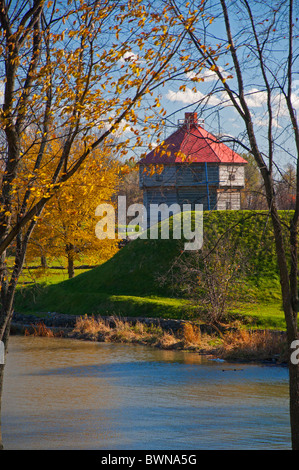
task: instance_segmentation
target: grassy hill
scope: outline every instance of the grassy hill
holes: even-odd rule
[[[183,247],[181,240],[144,240],[138,239],[131,242],[117,253],[114,257],[98,267],[78,275],[75,278],[51,285],[47,285],[42,283],[19,289],[16,296],[15,307],[16,311],[26,313],[55,311],[55,312],[81,315],[86,314],[114,314],[124,316],[143,316],[173,318],[181,318],[190,315],[193,308],[179,291],[173,289],[170,270],[174,260],[180,255]],[[252,302],[241,301],[234,313],[252,317],[256,325],[283,328],[284,322],[281,307],[279,284],[271,223],[266,212],[257,214],[247,211],[217,211],[204,213],[204,236],[207,241],[214,243],[221,237],[226,237],[229,229],[233,231],[233,243],[244,251],[247,257],[249,266],[248,283],[246,289],[250,291]],[[165,284],[161,283],[161,275],[169,276],[169,282]],[[285,218],[290,216],[286,213],[282,213]]]

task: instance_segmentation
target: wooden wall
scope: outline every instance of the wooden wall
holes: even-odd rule
[[[240,210],[241,206],[241,196],[240,191],[228,189],[222,191],[218,189],[217,196],[217,210]]]
[[[143,173],[144,166],[140,165],[139,182],[141,188],[148,187],[156,187],[161,186],[165,187],[170,186],[199,186],[206,182],[206,177],[204,164],[193,164],[185,163],[187,164],[165,165],[161,174],[155,173],[151,176],[147,173]],[[207,165],[208,179],[210,184],[215,184],[221,187],[225,186],[232,187],[244,187],[245,182],[244,169],[244,165],[220,164],[220,165],[213,163]]]
[[[231,187],[244,187],[245,183],[245,171],[243,165],[229,165],[221,164],[219,167],[219,183],[220,187],[226,186]]]
[[[209,188],[207,192],[205,164],[198,164],[183,163],[181,164],[175,164],[165,165],[161,174],[156,173],[151,176],[143,172],[144,166],[140,165],[139,178],[139,183],[144,195],[144,203],[149,218],[150,204],[160,204],[164,203],[169,206],[176,203],[181,206],[184,204],[191,204],[193,210],[196,204],[203,204],[203,210],[236,210],[240,209],[240,191],[244,186],[244,165],[217,164],[213,163],[207,165]]]

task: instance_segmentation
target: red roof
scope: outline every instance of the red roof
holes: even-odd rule
[[[146,157],[140,160],[139,164],[159,164],[180,163],[186,161],[192,163],[224,163],[245,164],[248,162],[223,143],[219,142],[217,138],[208,132],[197,124],[197,113],[185,113],[185,124],[180,127],[159,146],[146,155]]]

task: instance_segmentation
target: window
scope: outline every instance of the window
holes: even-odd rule
[[[231,202],[230,201],[226,201],[226,210],[231,210]]]
[[[163,181],[163,175],[161,174],[156,174],[156,181]]]
[[[235,181],[236,177],[236,175],[234,174],[229,174],[229,180],[231,181]]]

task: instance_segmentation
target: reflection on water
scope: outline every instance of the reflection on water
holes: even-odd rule
[[[3,440],[6,449],[48,449],[171,450],[228,449],[288,449],[290,441],[288,407],[288,374],[286,368],[252,365],[239,365],[210,361],[195,354],[160,350],[136,346],[81,342],[76,340],[23,337],[11,337],[5,373],[2,419]]]

